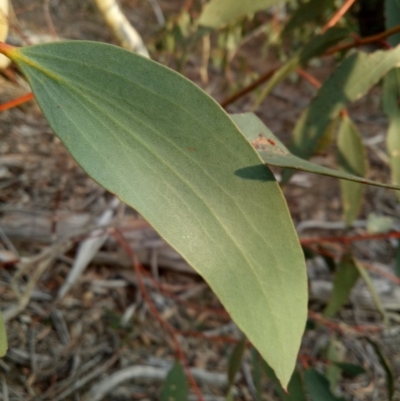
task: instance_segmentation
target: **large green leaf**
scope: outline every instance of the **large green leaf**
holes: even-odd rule
[[[400,25],[400,0],[385,0],[385,23],[387,30],[394,27]],[[390,45],[394,47],[400,44],[400,33],[392,35],[387,39]]]
[[[309,158],[313,155],[321,137],[330,123],[340,112],[346,105],[360,98],[385,75],[393,68],[400,64],[400,46],[390,50],[379,51],[369,54],[359,51],[346,58],[343,62],[325,82],[319,91],[316,97],[302,115],[297,124],[294,131],[292,143],[289,149],[296,155],[305,159]]]
[[[189,384],[183,367],[181,363],[177,361],[169,372],[163,385],[162,392],[161,391],[160,401],[187,401],[189,394]]]
[[[244,113],[242,114],[233,114],[231,117],[241,130],[246,137],[258,151],[265,163],[272,166],[285,167],[292,169],[299,170],[322,175],[330,176],[341,179],[382,187],[396,189],[400,189],[400,186],[396,186],[388,184],[383,184],[347,173],[343,171],[339,171],[324,167],[307,161],[292,154],[284,145],[265,125],[254,113]],[[237,171],[237,174],[247,178],[254,168],[250,167]]]
[[[111,45],[88,42],[60,42],[13,50],[1,49],[17,63],[28,79],[38,103],[51,126],[73,156],[92,178],[143,215],[169,244],[173,247],[204,277],[238,325],[275,370],[285,387],[292,373],[305,324],[307,311],[307,288],[304,258],[282,193],[272,174],[226,113],[213,99],[184,77],[157,63]],[[251,179],[243,179],[234,172],[252,165]]]
[[[282,0],[253,0],[249,1],[237,0],[211,0],[205,7],[200,17],[199,24],[208,28],[216,29],[235,21],[248,14],[264,9],[266,9],[276,4],[282,3]]]
[[[348,116],[344,116],[340,124],[337,141],[338,153],[338,161],[339,169],[344,172],[361,177],[365,177],[367,173],[368,165],[367,155],[363,144],[361,135],[355,125]],[[340,181],[344,220],[348,227],[358,215],[362,205],[365,187],[362,184],[348,181]]]
[[[400,107],[399,103],[400,93],[400,68],[395,68],[387,74],[384,80],[383,106],[385,111],[389,118],[389,127],[386,140],[388,153],[390,158],[392,181],[395,184],[400,185]],[[400,192],[397,192],[397,196],[400,202]]]

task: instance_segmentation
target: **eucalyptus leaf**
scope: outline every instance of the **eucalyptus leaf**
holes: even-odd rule
[[[340,124],[337,141],[338,155],[338,161],[339,169],[344,172],[361,177],[366,177],[368,166],[367,155],[362,140],[362,138],[357,128],[348,116],[344,116]],[[349,226],[358,215],[362,205],[365,187],[359,183],[344,181],[340,181],[342,199],[344,218],[345,223]]]
[[[295,29],[303,27],[305,24],[314,22],[314,23],[330,9],[334,7],[334,0],[312,0],[308,1],[303,1],[292,15],[288,23],[286,24],[282,33],[282,36],[285,36]]]
[[[241,114],[234,114],[230,116],[246,137],[258,151],[264,162],[268,165],[288,168],[337,178],[381,187],[396,189],[400,190],[400,186],[380,183],[340,171],[317,165],[292,154],[285,146],[265,125],[254,113],[245,113]],[[248,167],[237,171],[237,174],[246,178],[251,178],[251,174],[254,167]]]
[[[369,274],[361,262],[356,259],[354,259],[355,264],[358,270],[360,275],[368,289],[371,295],[373,301],[377,310],[378,310],[382,317],[384,324],[387,325],[389,324],[389,319],[380,298],[377,292],[373,282]]]
[[[205,7],[199,19],[199,25],[209,28],[217,29],[226,25],[234,22],[248,14],[254,13],[263,9],[266,9],[274,5],[282,3],[282,0],[253,0],[249,1],[237,0],[211,0]]]
[[[400,241],[398,241],[396,250],[395,259],[395,272],[396,276],[400,278]]]
[[[362,366],[350,363],[333,361],[333,364],[339,366],[343,373],[344,374],[350,377],[356,377],[359,375],[366,373],[366,371]]]
[[[160,398],[160,401],[187,401],[189,394],[189,384],[183,367],[181,363],[177,361],[172,368],[168,373],[163,386]]]
[[[260,355],[254,347],[252,347],[251,350],[252,371],[252,375],[255,388],[255,395],[256,401],[262,401],[262,368],[261,364],[262,364],[261,356]]]
[[[293,134],[292,142],[289,148],[291,152],[300,157],[306,159],[310,158],[314,153],[320,139],[333,119],[337,117],[343,108],[350,103],[362,97],[369,89],[375,85],[393,68],[400,65],[400,46],[389,50],[379,51],[370,54],[360,51],[358,51],[346,58],[330,77],[326,80],[315,98],[304,112],[296,125]],[[286,182],[291,174],[287,173]]]
[[[393,396],[395,391],[395,374],[392,366],[390,361],[387,357],[383,352],[379,344],[369,338],[365,338],[372,346],[378,357],[380,363],[386,374],[386,381],[387,385],[388,397],[389,401],[393,400]]]
[[[114,46],[91,42],[67,41],[15,49],[2,45],[0,49],[16,63],[28,79],[36,99],[51,127],[83,169],[101,185],[138,211],[159,233],[209,284],[239,327],[275,370],[283,386],[287,385],[293,371],[307,316],[307,285],[304,258],[284,197],[273,175],[222,108],[202,90],[181,75],[157,63]],[[250,166],[254,169],[249,180],[241,178],[235,172]]]
[[[390,160],[391,167],[392,183],[399,185],[400,183],[400,107],[399,103],[400,91],[400,68],[395,68],[388,73],[384,79],[383,92],[383,106],[385,111],[389,118],[389,127],[386,140],[387,148]],[[397,192],[397,197],[400,202],[400,192]]]
[[[244,353],[246,349],[246,337],[243,337],[241,341],[237,343],[232,352],[229,359],[228,366],[228,394],[227,398],[229,399],[232,395],[231,394],[234,383],[238,372],[239,372],[243,357]]]
[[[345,348],[341,341],[340,341],[336,335],[332,335],[328,346],[327,353],[327,358],[330,362],[337,361],[341,362],[344,360],[345,352]],[[325,375],[330,385],[330,390],[332,394],[335,394],[338,383],[342,375],[342,370],[337,364],[331,363],[327,366]]]
[[[386,30],[394,27],[400,25],[400,4],[399,0],[384,0],[385,4],[385,20]],[[397,34],[392,35],[387,39],[390,45],[394,47],[400,44],[400,33],[395,33]]]
[[[337,397],[331,393],[329,386],[329,381],[324,376],[314,369],[308,369],[305,374],[305,379],[307,391],[312,401],[347,401],[341,397]]]
[[[305,64],[312,58],[320,55],[327,49],[345,38],[349,35],[349,31],[347,29],[334,27],[322,34],[315,37],[282,66],[270,79],[261,93],[258,97],[253,108],[255,109],[259,106],[266,96],[271,92],[273,88],[289,76],[292,72],[296,71],[296,69]]]
[[[301,375],[297,369],[294,371],[289,383],[287,390],[284,390],[281,385],[272,368],[264,361],[262,361],[262,367],[268,379],[274,383],[275,387],[274,389],[280,400],[285,401],[306,401],[307,399],[304,388],[303,379]]]
[[[370,213],[368,216],[367,221],[367,225],[366,229],[369,234],[374,234],[387,233],[391,231],[395,226],[395,222],[394,218],[387,216],[381,216],[374,213]]]
[[[348,301],[351,291],[354,287],[360,275],[353,259],[350,255],[345,255],[339,263],[336,270],[333,283],[333,290],[329,301],[324,312],[324,316],[329,317],[333,317],[345,304]]]
[[[5,356],[7,352],[8,346],[7,335],[5,326],[3,318],[1,312],[0,313],[0,358]]]

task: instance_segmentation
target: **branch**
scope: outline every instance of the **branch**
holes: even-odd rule
[[[130,23],[123,13],[116,0],[94,0],[98,8],[102,14],[107,24],[111,30],[115,38],[123,48],[134,51],[143,56],[150,57],[146,47],[143,42],[142,38],[136,30]]]
[[[338,52],[365,45],[380,42],[397,33],[400,32],[400,24],[388,30],[375,35],[370,36],[362,39],[357,39],[350,43],[344,44],[340,44],[329,49],[322,56],[330,55]]]
[[[326,56],[330,55],[353,48],[358,47],[365,45],[374,43],[378,43],[395,34],[400,32],[400,25],[395,27],[376,35],[374,35],[361,39],[357,39],[350,43],[340,44],[329,49],[324,53],[323,52],[322,56]],[[267,71],[259,78],[255,81],[249,85],[241,89],[232,95],[228,97],[221,102],[221,106],[225,108],[240,98],[248,94],[261,85],[270,79],[274,74],[274,73],[280,69],[282,65],[276,67]]]
[[[338,22],[343,16],[351,7],[355,2],[357,0],[347,0],[342,6],[334,15],[322,29],[322,33],[326,32],[328,29],[336,25]]]

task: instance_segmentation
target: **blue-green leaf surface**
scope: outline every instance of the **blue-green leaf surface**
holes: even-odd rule
[[[291,377],[305,324],[307,311],[307,288],[304,258],[282,193],[271,172],[223,109],[210,97],[184,77],[157,63],[111,45],[88,42],[60,42],[4,52],[17,63],[28,79],[39,105],[54,131],[85,171],[99,183],[142,214],[169,244],[173,247],[204,277],[238,325],[273,368],[285,387]],[[245,179],[234,173],[249,166],[251,171]]]

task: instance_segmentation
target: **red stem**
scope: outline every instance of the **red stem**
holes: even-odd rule
[[[162,318],[147,292],[141,276],[141,270],[143,269],[138,260],[136,255],[131,248],[128,242],[126,241],[121,232],[116,229],[115,228],[114,233],[115,238],[132,260],[133,265],[137,278],[139,288],[144,300],[145,300],[148,305],[151,312],[160,324],[170,335],[173,341],[176,351],[178,357],[184,366],[188,379],[192,387],[196,394],[199,401],[204,401],[200,390],[189,368],[187,359],[180,345],[175,329],[166,321]]]
[[[29,101],[33,99],[34,98],[33,93],[29,92],[31,93],[26,94],[11,101],[1,104],[0,105],[0,112],[13,108]]]

